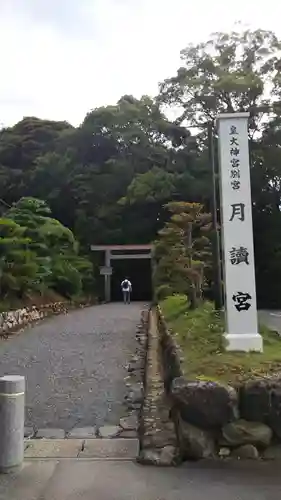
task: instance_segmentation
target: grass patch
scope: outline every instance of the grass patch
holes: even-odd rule
[[[169,328],[173,331],[177,341],[182,350],[184,358],[183,368],[188,378],[197,379],[219,381],[228,383],[237,384],[249,379],[281,372],[281,340],[276,333],[261,325],[260,330],[264,343],[264,353],[246,353],[225,351],[223,334],[224,330],[223,318],[216,313],[212,303],[206,302],[199,308],[193,311],[189,311],[186,296],[176,295],[159,303]]]

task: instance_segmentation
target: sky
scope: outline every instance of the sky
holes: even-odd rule
[[[86,113],[96,107],[115,103],[123,94],[132,94],[138,98],[145,94],[156,96],[160,81],[175,74],[180,64],[180,50],[190,43],[204,42],[213,31],[229,31],[241,20],[243,27],[273,30],[281,38],[281,24],[276,9],[276,0],[269,0],[260,3],[255,0],[65,0],[0,0],[0,127],[12,125],[26,116],[35,116],[46,119],[66,120],[76,126],[81,123]]]

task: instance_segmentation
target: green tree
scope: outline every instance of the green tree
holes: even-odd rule
[[[68,131],[74,128],[66,122],[61,122],[44,120],[34,117],[26,117],[14,126],[9,128],[5,128],[0,131],[0,164],[12,169],[17,169],[20,167],[22,171],[30,170],[35,164],[38,157],[48,152],[53,151],[56,147],[57,142],[63,132]]]
[[[51,211],[44,201],[33,198],[21,198],[18,202],[13,205],[11,209],[7,211],[6,216],[16,222],[20,226],[25,229],[25,234],[29,241],[29,249],[35,254],[38,267],[37,274],[37,278],[38,290],[43,291],[48,285],[48,278],[51,274],[51,259],[49,253],[49,249],[44,235],[41,231],[47,217],[50,215]]]
[[[35,192],[31,192],[31,181],[38,157],[53,151],[57,148],[60,142],[64,138],[66,133],[69,133],[74,128],[66,122],[60,122],[45,120],[33,117],[26,117],[14,126],[9,128],[5,128],[0,131],[0,198],[4,199],[10,206],[22,197],[31,195],[36,196]]]
[[[35,253],[30,250],[29,245],[30,241],[25,234],[25,229],[20,226],[15,222],[6,218],[0,218],[0,296],[5,299],[14,295],[20,297],[25,293],[35,288],[38,270],[38,266]]]
[[[156,281],[157,285],[168,285],[173,291],[187,293],[189,297],[191,308],[196,308],[202,299],[202,293],[204,285],[204,272],[205,268],[210,266],[210,243],[209,234],[211,227],[211,215],[203,211],[204,207],[200,204],[196,203],[178,202],[171,202],[167,204],[167,208],[172,215],[170,219],[159,233],[159,240],[156,246]]]
[[[69,228],[73,228],[75,224],[75,218],[77,205],[76,200],[74,195],[76,187],[75,183],[73,179],[77,171],[80,171],[80,165],[75,163],[73,155],[70,151],[60,153],[53,151],[37,157],[35,161],[35,167],[30,174],[28,190],[31,196],[44,200],[49,206],[54,217],[58,219]]]
[[[147,204],[143,197],[143,202],[119,204],[119,199],[133,197],[127,191],[138,175],[153,173],[149,182],[152,190],[158,187],[162,177],[170,177],[178,172],[176,191],[179,199],[183,199],[181,185],[189,185],[188,199],[191,199],[193,177],[199,179],[202,172],[198,172],[192,158],[199,154],[189,142],[190,133],[184,128],[169,122],[154,100],[146,96],[140,99],[124,95],[115,106],[108,106],[95,109],[87,114],[81,126],[75,129],[64,122],[50,122],[33,118],[26,119],[0,134],[0,199],[11,205],[22,197],[33,197],[45,200],[51,209],[53,216],[75,232],[85,253],[93,241],[103,243],[145,242],[154,238],[160,223],[157,213],[160,202]],[[153,209],[152,224],[146,222]],[[188,175],[189,167],[193,169],[192,175]],[[137,227],[135,223],[136,218],[141,222]],[[19,153],[21,145],[24,156]],[[146,192],[145,197],[151,196]]]
[[[178,123],[185,123],[199,127],[205,127],[207,123],[214,120],[218,113],[250,111],[252,117],[251,126],[257,128],[261,114],[269,111],[269,105],[275,105],[276,109],[280,109],[280,89],[281,77],[280,42],[273,32],[261,30],[248,30],[241,33],[236,32],[226,33],[216,33],[206,42],[195,45],[191,44],[180,53],[185,66],[178,69],[177,75],[164,81],[160,87],[160,101],[169,105],[178,106],[179,114]]]
[[[281,220],[281,214],[280,210],[281,202],[281,138],[280,127],[281,121],[279,116],[269,122],[266,126],[261,137],[252,145],[252,156],[251,177],[252,183],[253,217],[255,252],[255,260],[257,287],[257,292],[258,306],[265,308],[280,307],[281,281],[281,268],[280,264],[281,250],[281,236],[280,232]]]
[[[73,195],[77,203],[75,231],[85,246],[90,245],[93,241],[103,243],[115,243],[145,241],[149,237],[145,220],[147,214],[143,214],[141,206],[128,207],[117,202],[126,196],[127,190],[138,174],[144,174],[155,168],[164,170],[171,161],[171,155],[166,145],[172,141],[180,143],[187,133],[169,122],[161,112],[153,100],[146,97],[138,100],[130,96],[123,96],[115,106],[109,106],[96,109],[87,115],[83,123],[77,132],[77,137],[72,143],[76,150],[76,158],[81,166],[73,178]],[[137,216],[142,222],[136,235],[135,231],[135,220]]]
[[[37,273],[37,282],[41,292],[48,288],[53,288],[63,295],[67,296],[78,295],[82,293],[84,284],[87,289],[89,293],[89,283],[92,283],[91,277],[92,273],[92,265],[88,260],[78,255],[79,251],[79,246],[71,230],[62,225],[59,221],[50,217],[51,213],[50,209],[44,201],[33,198],[23,198],[7,212],[7,215],[24,229],[26,235],[29,239],[29,248],[36,256],[36,261],[38,266]],[[90,272],[90,277],[85,275]]]

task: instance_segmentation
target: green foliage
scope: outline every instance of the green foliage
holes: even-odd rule
[[[166,104],[179,106],[183,111],[179,119],[180,124],[183,120],[194,125],[201,126],[215,119],[218,113],[250,111],[253,118],[252,126],[257,126],[257,119],[260,114],[269,110],[268,87],[268,82],[272,82],[271,91],[272,96],[280,93],[280,52],[281,44],[274,33],[261,30],[252,31],[248,30],[241,33],[236,32],[228,33],[215,33],[208,41],[195,45],[191,44],[180,53],[185,66],[178,69],[177,76],[164,81],[161,86],[160,101]]]
[[[22,198],[7,211],[6,218],[0,220],[0,255],[1,277],[1,295],[22,295],[31,291],[43,292],[50,287],[66,297],[70,297],[80,295],[85,292],[89,294],[93,292],[92,266],[89,260],[78,255],[78,244],[71,230],[62,225],[59,221],[50,217],[51,213],[50,209],[44,201],[34,198]]]
[[[75,268],[71,263],[60,256],[54,258],[52,264],[52,284],[54,289],[61,294],[69,298],[72,296],[80,295],[82,291],[82,281],[81,276],[78,269]]]
[[[172,174],[154,166],[150,171],[142,174],[137,174],[136,176],[128,187],[127,191],[127,195],[124,201],[130,204],[139,203],[153,203],[157,201],[163,202],[172,198],[175,187],[175,178]]]
[[[25,235],[25,228],[23,228],[15,222],[7,218],[2,218],[0,221],[0,295],[5,298],[13,293],[21,296],[24,291],[32,288],[38,272],[38,264],[36,261],[36,255],[29,247],[30,241]]]
[[[173,291],[171,285],[167,284],[164,283],[156,287],[155,293],[157,302],[158,302],[168,297],[173,295]]]
[[[96,283],[95,282],[93,265],[89,258],[81,255],[75,254],[71,254],[73,255],[68,254],[67,259],[68,264],[73,268],[79,273],[80,283],[80,287],[83,292],[87,296],[91,296],[95,290]],[[77,294],[80,292],[76,292],[76,296]]]
[[[35,117],[27,117],[20,121],[13,127],[0,130],[0,155],[2,164],[12,169],[21,167],[25,171],[31,169],[39,155],[43,154],[54,149],[57,141],[63,132],[73,128],[66,122],[59,122],[39,119]]]
[[[159,288],[160,285],[168,285],[170,290],[175,292],[189,294],[191,308],[198,307],[202,297],[202,291],[204,284],[204,269],[209,266],[210,256],[210,241],[208,237],[211,223],[211,215],[203,212],[203,206],[197,203],[177,202],[170,202],[166,207],[172,214],[170,219],[159,233],[159,239],[156,243],[155,258],[156,262],[155,273],[154,277],[158,293],[164,293],[165,289]]]
[[[169,327],[175,336],[176,341],[182,350],[183,360],[183,369],[189,379],[218,381],[235,385],[251,378],[262,377],[276,373],[281,369],[280,337],[266,327],[260,326],[260,331],[263,337],[264,347],[264,353],[252,352],[248,353],[236,352],[227,352],[223,341],[224,321],[215,311],[212,303],[206,302],[196,309],[187,311],[188,307],[187,297],[183,295],[174,295],[161,302],[160,306]]]

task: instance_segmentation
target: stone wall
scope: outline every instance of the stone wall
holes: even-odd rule
[[[163,367],[163,373],[165,388],[169,391],[170,386],[173,380],[178,377],[181,377],[183,374],[181,367],[181,351],[175,340],[173,335],[168,329],[166,323],[162,314],[159,307],[156,310],[158,334],[160,339],[161,355],[161,360]]]
[[[183,374],[181,368],[181,353],[174,336],[169,330],[159,307],[157,307],[157,326],[161,349],[161,357],[163,377],[171,409],[171,415],[175,425],[180,460],[196,460],[206,458],[216,458],[227,459],[231,458],[260,459],[272,460],[276,458],[281,458],[281,374],[272,377],[250,380],[236,388],[209,381],[188,380]]]
[[[139,430],[140,446],[140,453],[137,462],[148,465],[158,465],[165,466],[177,464],[178,458],[177,439],[175,426],[173,421],[170,417],[170,407],[165,388],[163,375],[161,364],[161,354],[160,339],[157,328],[156,312],[150,309],[147,326],[147,336],[144,381],[144,400],[141,410],[141,414]]]
[[[63,302],[56,302],[49,304],[45,304],[40,306],[24,307],[20,309],[0,313],[0,337],[6,337],[30,324],[38,321],[48,316],[56,314],[66,314],[68,310],[79,307],[84,307],[91,304],[85,303],[74,303],[70,301]]]

